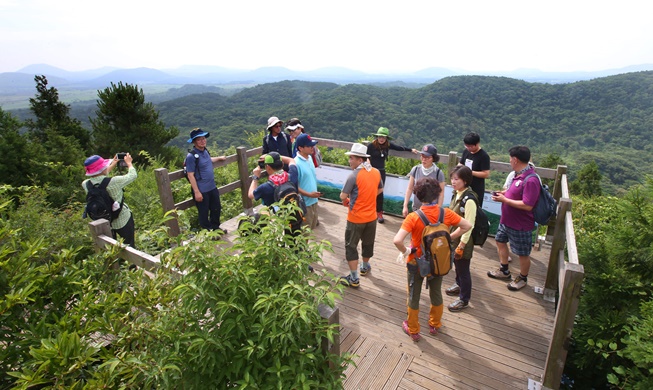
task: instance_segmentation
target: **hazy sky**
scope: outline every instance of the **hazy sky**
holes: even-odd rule
[[[369,72],[415,71],[430,67],[440,67],[473,71],[509,71],[521,68],[539,69],[545,71],[590,71],[653,63],[653,25],[650,2],[627,0],[605,2],[569,0],[528,1],[476,0],[459,1],[423,0],[330,1],[292,0],[263,1],[213,0],[156,1],[144,0],[0,0],[0,72],[12,72],[30,64],[45,63],[67,70],[84,70],[110,66],[125,68],[147,67],[165,69],[188,65],[214,65],[251,70],[263,66],[282,66],[294,70],[307,70],[330,66],[339,66]]]

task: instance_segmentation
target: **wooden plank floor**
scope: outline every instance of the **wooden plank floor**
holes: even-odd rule
[[[554,303],[545,302],[532,288],[544,285],[549,248],[532,252],[528,286],[517,292],[511,292],[506,287],[507,282],[487,278],[486,272],[499,266],[495,242],[490,238],[483,248],[476,247],[471,266],[473,286],[470,307],[459,313],[444,311],[442,328],[437,336],[429,335],[427,324],[429,303],[428,292],[422,291],[420,319],[422,340],[415,344],[403,331],[400,325],[406,317],[406,298],[405,265],[395,263],[398,252],[391,241],[401,225],[403,218],[386,216],[386,224],[378,224],[374,256],[371,261],[372,271],[369,276],[361,277],[360,289],[346,289],[340,305],[341,351],[354,353],[356,365],[350,365],[346,370],[345,389],[526,389],[529,377],[539,381],[542,374],[554,318]],[[316,238],[332,242],[333,253],[323,253],[323,264],[314,264],[316,271],[344,275],[348,273],[348,266],[344,259],[344,232],[346,221],[346,208],[339,204],[321,200],[319,204],[320,225],[314,231]],[[443,280],[443,289],[453,283],[455,275],[453,271]],[[510,266],[513,274],[519,271],[519,263],[516,257]],[[456,299],[443,293],[445,306]],[[236,222],[230,221],[224,224],[232,232]]]

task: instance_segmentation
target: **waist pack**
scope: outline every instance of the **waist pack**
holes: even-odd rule
[[[421,210],[415,211],[425,226],[422,232],[421,244],[422,256],[416,258],[418,268],[421,277],[425,277],[429,280],[436,276],[443,276],[449,273],[452,268],[453,262],[453,253],[451,250],[451,239],[448,226],[444,224],[444,218],[445,212],[444,208],[440,207],[440,214],[437,222],[431,223],[426,216]]]
[[[531,177],[536,176],[540,184],[540,195],[536,204],[534,205],[532,210],[535,221],[540,225],[547,225],[550,219],[556,216],[557,208],[557,203],[551,194],[547,185],[543,184],[539,175],[534,173],[529,175],[524,180],[524,184]]]

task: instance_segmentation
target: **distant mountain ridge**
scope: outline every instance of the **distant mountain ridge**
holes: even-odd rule
[[[175,69],[162,69],[142,68],[124,69],[109,67],[83,71],[68,71],[45,64],[33,64],[14,72],[0,73],[0,90],[1,94],[32,92],[34,88],[33,75],[47,75],[49,81],[53,84],[56,77],[56,88],[84,89],[88,88],[95,89],[108,87],[111,82],[121,82],[141,85],[152,84],[168,84],[173,85],[196,84],[260,84],[288,80],[333,82],[339,84],[363,84],[384,83],[429,84],[446,77],[460,75],[499,76],[513,78],[530,82],[553,83],[567,83],[631,72],[653,70],[653,64],[635,65],[623,68],[589,72],[546,72],[535,69],[519,69],[508,72],[471,72],[434,67],[410,73],[367,73],[340,67],[329,67],[306,71],[295,71],[282,67],[264,67],[253,70],[232,69],[219,66],[185,65]]]

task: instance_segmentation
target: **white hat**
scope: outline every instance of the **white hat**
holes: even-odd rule
[[[273,116],[268,119],[267,126],[266,130],[271,130],[269,129],[278,123],[280,122],[284,123],[277,117]]]
[[[352,143],[351,151],[344,154],[348,155],[352,155],[362,157],[369,157],[371,156],[366,153],[368,148],[364,145],[359,143],[354,143],[353,145]]]

